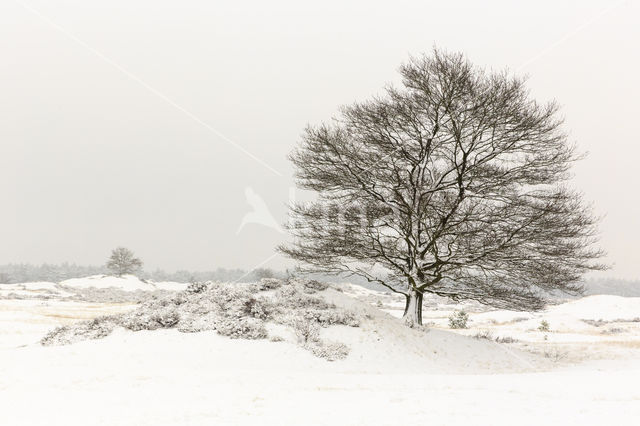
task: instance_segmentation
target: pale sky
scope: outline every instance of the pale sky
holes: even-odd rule
[[[340,106],[379,93],[386,83],[397,81],[397,67],[411,55],[430,51],[433,46],[463,52],[479,65],[528,74],[532,95],[540,100],[556,99],[562,106],[571,139],[591,155],[575,167],[574,183],[603,217],[601,242],[613,267],[606,275],[639,279],[640,214],[638,116],[640,49],[639,1],[485,1],[392,2],[366,1],[278,2],[118,0],[1,0],[0,9],[0,262],[102,264],[115,245],[128,246],[151,268],[204,270],[219,267],[251,268],[269,259],[265,266],[283,269],[289,262],[273,255],[275,246],[287,237],[273,226],[243,219],[256,203],[263,203],[278,223],[284,222],[292,184],[292,169],[286,158],[306,124],[330,119]]]

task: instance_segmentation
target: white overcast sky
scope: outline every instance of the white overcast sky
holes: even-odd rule
[[[0,9],[0,262],[102,264],[113,246],[124,245],[134,250],[150,268],[205,270],[220,266],[250,268],[270,258],[276,245],[287,237],[272,228],[250,222],[236,233],[245,214],[250,211],[246,192],[262,198],[278,222],[284,221],[293,172],[286,158],[306,124],[330,119],[340,105],[376,95],[387,82],[397,81],[397,67],[411,55],[431,50],[432,46],[463,52],[479,65],[529,74],[532,94],[540,100],[555,99],[562,105],[571,139],[591,155],[575,168],[574,186],[582,190],[602,216],[602,243],[614,268],[606,274],[624,278],[639,278],[640,194],[637,183],[640,166],[639,120],[640,6],[637,1],[359,1],[279,2],[269,1],[1,0]],[[276,256],[264,266],[282,268],[288,263]]]

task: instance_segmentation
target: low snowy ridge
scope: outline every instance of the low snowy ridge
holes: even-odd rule
[[[345,366],[367,370],[408,372],[416,370],[442,372],[483,371],[510,371],[535,368],[536,360],[530,354],[503,347],[495,343],[457,335],[451,332],[418,328],[412,329],[387,314],[340,291],[340,287],[331,288],[326,284],[315,281],[266,279],[257,284],[194,284],[184,291],[143,302],[137,309],[122,314],[102,317],[58,328],[43,338],[43,345],[55,345],[75,343],[83,340],[105,338],[117,330],[125,329],[130,331],[172,329],[188,333],[214,330],[222,336],[252,340],[269,339],[275,342],[293,343],[319,357],[332,361],[345,359]]]

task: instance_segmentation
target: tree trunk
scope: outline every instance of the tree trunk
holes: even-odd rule
[[[423,294],[417,290],[411,289],[409,291],[409,295],[406,295],[406,303],[403,318],[406,324],[412,327],[416,325],[422,325],[422,306]]]

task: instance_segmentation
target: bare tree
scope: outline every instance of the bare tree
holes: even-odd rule
[[[129,249],[122,247],[118,247],[113,250],[106,266],[118,276],[121,276],[127,274],[132,274],[142,268],[143,263],[140,259],[135,257],[134,253]]]
[[[251,275],[257,280],[259,280],[263,278],[276,278],[276,272],[269,268],[257,268],[252,271]]]
[[[578,281],[585,271],[605,268],[596,261],[603,253],[595,247],[597,221],[578,193],[567,187],[570,165],[580,157],[562,131],[556,103],[540,104],[530,98],[524,80],[505,73],[489,73],[472,65],[463,55],[434,51],[432,55],[413,58],[400,68],[404,87],[387,89],[385,95],[343,108],[335,122],[307,128],[297,149],[291,154],[299,187],[318,192],[317,201],[292,206],[289,227],[295,240],[279,250],[304,264],[306,270],[359,275],[406,296],[405,320],[409,324],[421,324],[423,293],[431,293],[459,300],[470,299],[501,308],[535,310],[544,307],[546,291],[559,291],[576,294],[582,291]]]

